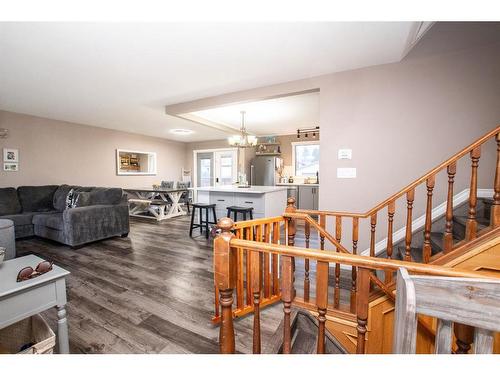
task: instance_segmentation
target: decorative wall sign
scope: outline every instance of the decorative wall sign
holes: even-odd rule
[[[15,163],[19,162],[19,150],[17,149],[10,149],[4,148],[3,151],[3,160],[4,162]]]
[[[18,163],[14,163],[4,162],[3,165],[3,170],[6,171],[11,172],[15,172],[19,171],[19,165]]]

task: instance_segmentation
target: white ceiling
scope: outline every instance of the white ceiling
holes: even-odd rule
[[[185,141],[198,141],[224,138],[227,134],[222,131],[165,114],[165,105],[339,71],[399,61],[405,46],[412,23],[407,22],[319,23],[54,23],[0,23],[0,109],[73,122]],[[181,136],[168,133],[172,128],[185,128],[195,131],[191,136]],[[264,124],[266,119],[260,116],[259,123]],[[233,118],[224,118],[233,123]]]
[[[231,105],[200,111],[192,112],[191,114],[218,124],[234,128],[241,128],[241,111],[245,111],[245,122],[247,130],[252,134],[261,136],[266,135],[275,135],[292,134],[296,132],[298,128],[312,127],[319,125],[319,92],[284,97],[273,99],[251,102]]]

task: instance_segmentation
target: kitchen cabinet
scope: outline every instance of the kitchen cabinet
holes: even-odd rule
[[[298,209],[318,210],[319,202],[319,186],[313,186],[301,185],[297,186],[298,190]]]

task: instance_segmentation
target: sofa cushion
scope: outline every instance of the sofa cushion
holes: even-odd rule
[[[33,225],[33,219],[34,215],[44,215],[48,214],[57,213],[56,211],[50,211],[46,213],[34,212],[25,212],[18,214],[1,216],[0,219],[8,219],[13,221],[15,225],[16,226],[29,225]]]
[[[54,229],[61,230],[61,232],[64,228],[63,223],[63,214],[59,212],[54,213],[35,214],[32,221],[35,226],[43,226]]]
[[[83,207],[92,205],[92,192],[78,191],[75,194],[74,203],[74,207]]]
[[[60,212],[64,211],[67,208],[66,203],[67,195],[72,188],[76,192],[89,192],[95,188],[91,187],[87,187],[68,185],[65,184],[58,187],[54,194],[53,201],[53,205],[55,209]]]
[[[15,188],[8,187],[6,188],[0,188],[0,216],[2,215],[17,214],[23,210],[19,201],[17,192]]]
[[[30,225],[32,225],[32,220],[34,213],[32,212],[26,212],[28,213],[23,213],[11,215],[5,215],[0,217],[2,219],[9,219],[13,221],[15,226]]]
[[[53,206],[56,210],[61,212],[65,210],[66,208],[66,202],[67,196],[70,190],[76,188],[76,186],[72,186],[64,184],[58,187],[55,192],[53,198]]]
[[[119,204],[121,200],[124,191],[120,188],[103,188],[99,187],[95,188],[91,191],[90,202],[91,205],[112,205]]]
[[[50,211],[54,209],[53,204],[53,197],[55,192],[58,187],[57,185],[48,185],[44,186],[20,186],[17,190],[19,198],[22,208],[23,212],[43,212]]]

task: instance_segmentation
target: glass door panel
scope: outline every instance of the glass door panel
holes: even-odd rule
[[[214,158],[213,153],[209,152],[205,153],[197,153],[197,186],[200,187],[214,186]]]
[[[215,161],[215,185],[230,185],[237,181],[237,150],[231,150],[227,151],[214,151]]]

